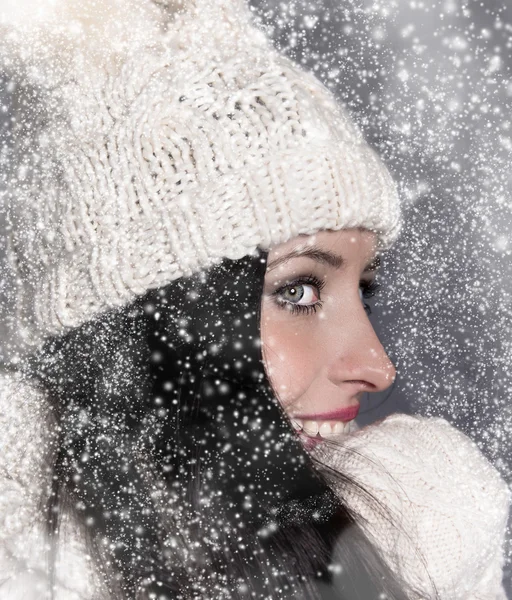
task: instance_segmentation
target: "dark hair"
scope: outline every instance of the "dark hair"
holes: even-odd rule
[[[69,510],[81,524],[96,565],[111,598],[241,599],[245,598],[308,599],[333,597],[333,573],[339,565],[342,575],[337,577],[338,598],[369,600],[383,596],[395,600],[411,597],[398,576],[390,571],[349,510],[331,490],[320,470],[298,441],[272,389],[264,369],[260,340],[260,306],[267,255],[260,252],[236,261],[224,260],[203,273],[181,278],[160,289],[150,291],[126,307],[108,312],[59,338],[52,339],[27,363],[27,371],[47,392],[53,409],[55,450],[50,458],[53,481],[47,504],[48,528],[55,552],[61,514]],[[338,473],[346,486],[353,484]]]

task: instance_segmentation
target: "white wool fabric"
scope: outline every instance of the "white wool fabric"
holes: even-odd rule
[[[55,432],[49,421],[49,409],[46,398],[42,392],[27,384],[17,375],[0,375],[0,490],[0,600],[49,600],[49,544],[46,534],[43,506],[48,495],[50,483],[47,469],[50,464]],[[96,600],[95,591],[101,590],[101,583],[90,567],[81,532],[66,514],[62,526],[62,542],[57,559],[55,600]],[[106,600],[108,596],[101,594],[102,600]]]
[[[442,418],[433,418],[395,414],[377,423],[361,429],[344,440],[343,447],[323,446],[314,455],[320,462],[349,476],[372,495],[367,496],[332,479],[334,490],[358,517],[368,535],[380,549],[390,568],[402,577],[408,585],[417,591],[409,600],[426,600],[434,597],[433,583],[441,600],[507,600],[502,583],[504,558],[504,541],[511,497],[509,489],[493,465],[487,460],[473,441]],[[375,499],[382,504],[382,510],[376,510]]]
[[[198,0],[186,3],[145,0],[8,0],[0,5],[0,71],[7,77],[15,115],[13,142],[2,157],[2,177],[8,211],[9,253],[18,283],[16,327],[27,345],[39,344],[49,336],[60,335],[110,308],[125,305],[139,295],[227,258],[236,259],[303,234],[357,227],[377,232],[381,248],[389,247],[401,228],[397,189],[382,161],[368,145],[346,111],[319,81],[276,52],[260,29],[252,23],[250,11],[242,0]]]
[[[392,569],[419,592],[409,600],[429,600],[434,598],[432,584],[437,588],[440,600],[507,600],[502,585],[503,545],[510,498],[509,490],[497,471],[482,454],[474,442],[443,419],[397,414],[350,435],[342,445],[322,447],[314,453],[322,463],[341,470],[358,482],[383,505],[381,513],[362,491],[334,484],[334,490],[360,518],[365,530]],[[41,501],[48,492],[47,458],[52,448],[52,428],[48,426],[48,407],[45,395],[15,375],[0,375],[0,570],[0,600],[41,600],[48,597],[48,556]],[[56,570],[56,600],[108,600],[108,594],[91,565],[78,524],[65,514]]]

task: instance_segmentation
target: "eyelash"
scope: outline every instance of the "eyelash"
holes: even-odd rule
[[[379,292],[381,288],[380,284],[375,281],[367,282],[369,281],[360,281],[360,287],[362,290],[362,295],[364,299],[368,299],[373,297]],[[363,305],[366,312],[369,316],[372,313],[370,305],[363,302]]]
[[[276,304],[281,308],[289,311],[293,314],[307,314],[316,313],[317,309],[322,307],[322,303],[320,300],[314,304],[306,305],[300,305],[282,300],[277,299],[286,290],[293,287],[306,284],[314,287],[317,289],[319,298],[321,290],[325,287],[325,282],[320,280],[313,275],[306,275],[298,278],[274,291],[272,295],[275,297]]]
[[[273,292],[276,304],[281,308],[285,310],[289,310],[292,314],[307,314],[316,313],[317,309],[322,307],[322,303],[320,300],[314,304],[308,305],[300,305],[290,302],[277,300],[284,290],[297,286],[306,284],[314,286],[317,289],[319,298],[321,291],[325,285],[325,281],[321,281],[313,275],[308,275],[299,278],[281,287]],[[362,297],[366,299],[374,297],[379,291],[381,287],[376,281],[369,282],[364,280],[360,282],[360,287],[362,291]],[[363,302],[364,308],[368,315],[371,314],[371,307],[367,304]]]

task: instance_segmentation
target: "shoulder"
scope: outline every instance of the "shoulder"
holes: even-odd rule
[[[22,377],[15,373],[0,373],[0,466],[0,580],[2,584],[0,588],[0,597],[31,599],[41,595],[41,582],[35,573],[29,575],[29,558],[26,546],[33,545],[42,551],[40,536],[40,515],[39,504],[43,491],[44,482],[42,464],[44,453],[44,424],[47,414],[39,392],[35,388],[24,383]]]
[[[50,448],[51,440],[48,427],[50,414],[47,399],[41,390],[25,381],[21,375],[16,373],[0,373],[0,428],[2,435],[0,439],[0,474],[2,478],[14,481],[32,489],[34,493],[38,493],[43,483],[41,469],[42,464]]]
[[[509,489],[496,470],[470,438],[443,419],[397,414],[356,432],[344,440],[343,446],[324,448],[317,457],[325,464],[348,475],[374,497],[363,496],[356,488],[344,489],[339,484],[336,489],[351,509],[369,523],[368,530],[394,567],[407,573],[410,583],[424,590],[431,576],[442,598],[466,600],[479,585],[492,564],[495,575],[485,598],[494,599],[490,587],[500,588],[504,537],[510,501]],[[384,511],[376,510],[374,499],[382,503]]]
[[[38,600],[47,595],[48,553],[47,540],[43,508],[49,482],[48,477],[54,439],[47,396],[40,389],[26,381],[18,374],[0,373],[0,487],[0,599],[19,600]],[[87,567],[86,553],[80,534],[68,514],[64,519],[62,530],[62,541],[57,560],[57,600],[84,600],[91,597],[91,574]]]
[[[32,526],[39,513],[39,504],[47,482],[44,471],[45,461],[48,454],[48,431],[47,420],[49,415],[46,400],[39,390],[23,381],[21,375],[1,373],[0,378],[0,430],[2,434],[0,438],[0,527],[3,534],[2,538],[6,542],[16,537],[19,533]]]

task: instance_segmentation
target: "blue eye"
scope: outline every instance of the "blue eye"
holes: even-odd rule
[[[359,294],[365,310],[367,314],[371,314],[371,308],[368,304],[364,302],[364,299],[368,299],[373,297],[377,294],[380,289],[381,285],[373,281],[361,281],[359,288]]]

